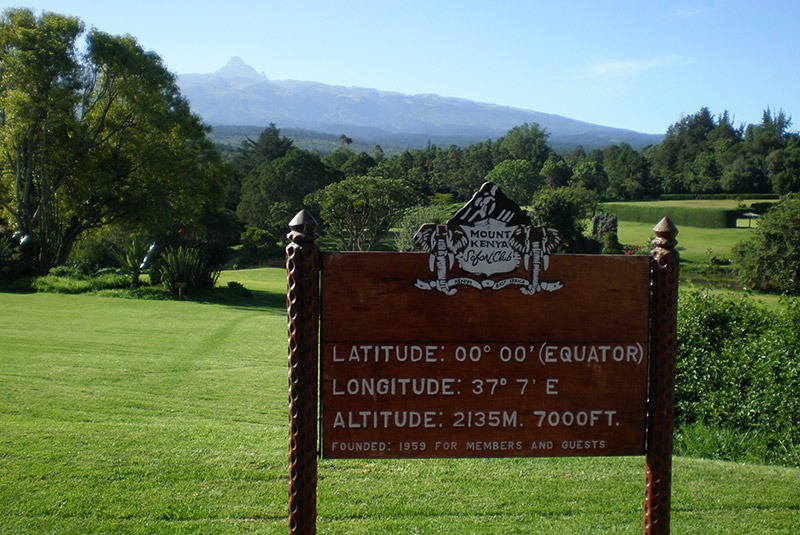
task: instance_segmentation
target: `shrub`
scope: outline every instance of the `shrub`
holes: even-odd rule
[[[284,250],[275,241],[272,234],[265,230],[254,226],[250,226],[244,231],[241,236],[242,247],[236,259],[236,263],[240,265],[261,265],[267,262],[270,258],[279,257]],[[286,229],[288,233],[288,225]]]
[[[681,293],[678,312],[678,343],[676,367],[676,424],[701,424],[718,430],[727,429],[740,433],[757,433],[767,446],[767,461],[795,465],[800,457],[800,430],[795,423],[800,420],[800,399],[797,395],[800,383],[800,304],[792,301],[783,312],[770,312],[746,298],[737,300],[693,292]]]
[[[167,249],[160,257],[159,268],[163,285],[172,292],[182,294],[188,294],[200,289],[212,289],[219,276],[219,270],[211,266],[203,258],[201,253],[198,249],[180,246],[182,247]]]
[[[674,224],[680,226],[687,226],[705,228],[736,228],[736,223],[741,214],[750,210],[688,207],[680,206],[664,206],[659,204],[649,205],[626,203],[603,203],[603,209],[615,214],[621,220],[655,224],[667,215]]]
[[[130,287],[135,289],[139,286],[141,273],[146,267],[146,261],[150,252],[154,252],[155,248],[155,244],[148,249],[147,244],[137,236],[135,236],[119,250],[115,248],[111,247],[109,252],[113,259],[119,264],[120,268],[130,279]]]
[[[45,292],[71,294],[77,294],[112,289],[124,288],[128,283],[127,277],[123,274],[113,271],[100,272],[93,275],[86,274],[74,266],[56,266],[49,271],[47,275],[33,278],[30,284],[31,289],[40,292]]]
[[[752,430],[741,431],[727,427],[711,427],[700,422],[680,425],[675,431],[674,454],[693,456],[719,460],[757,463],[762,462],[769,456],[768,443],[761,435]]]
[[[203,270],[202,260],[197,249],[185,248],[181,246],[176,249],[168,249],[162,256],[159,265],[159,269],[163,285],[171,291],[178,293],[189,293],[198,287],[200,278]]]
[[[123,243],[130,235],[115,225],[110,229],[94,229],[86,232],[75,243],[70,252],[67,264],[77,266],[86,273],[93,273],[100,269],[114,265],[114,260],[109,253],[111,244]]]
[[[605,212],[601,212],[595,214],[591,219],[591,238],[602,244],[601,252],[604,254],[624,254],[624,249],[618,238],[618,221],[615,215]]]
[[[619,241],[618,237],[616,233],[608,233],[603,236],[602,243],[602,248],[601,252],[604,254],[622,254],[626,251],[623,246]]]
[[[20,261],[19,251],[16,243],[6,236],[0,235],[0,282],[4,282],[13,280],[21,276],[24,271],[24,267]]]
[[[733,252],[740,282],[747,288],[793,295],[800,295],[800,195],[788,195],[761,216],[757,228],[753,229],[752,235],[734,247]]]
[[[250,300],[253,296],[252,291],[248,289],[242,284],[237,281],[229,281],[227,285],[228,289],[235,295],[239,295]]]

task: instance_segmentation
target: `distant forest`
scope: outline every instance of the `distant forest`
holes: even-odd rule
[[[604,200],[633,200],[655,198],[663,194],[730,194],[767,193],[782,194],[800,190],[800,136],[791,130],[791,118],[781,111],[764,110],[761,124],[734,126],[727,111],[716,117],[706,107],[669,127],[661,144],[636,150],[625,143],[587,151],[581,146],[552,147],[546,132],[535,123],[517,126],[500,138],[465,144],[454,140],[445,145],[418,135],[394,138],[395,145],[386,145],[375,139],[351,139],[344,133],[339,136],[296,129],[278,130],[285,137],[292,140],[293,147],[313,152],[338,169],[408,181],[424,195],[451,194],[456,201],[466,199],[499,164],[508,161],[527,162],[530,182],[542,181],[551,187],[578,186],[594,191]],[[245,139],[255,140],[264,129],[257,127],[215,126],[211,138],[229,158],[236,158]]]
[[[413,133],[389,133],[378,129],[358,128],[345,129],[344,132],[353,140],[349,147],[351,151],[370,153],[375,145],[380,145],[387,156],[398,154],[406,150],[421,149],[430,145],[466,147],[477,142],[481,142],[485,139],[473,136],[439,135],[429,135]],[[229,159],[237,153],[243,141],[248,138],[255,139],[265,128],[260,126],[225,125],[212,125],[212,131],[209,137]],[[281,132],[293,141],[296,147],[323,155],[330,153],[340,147],[340,135],[298,128],[281,128]],[[566,152],[574,148],[576,144],[552,144],[555,150]]]
[[[764,111],[761,124],[734,127],[727,112],[715,117],[706,107],[670,126],[662,143],[636,150],[625,143],[587,151],[580,145],[562,153],[549,145],[547,132],[535,123],[513,127],[505,136],[463,146],[429,144],[421,148],[399,150],[391,154],[378,143],[356,142],[345,134],[312,136],[301,130],[299,138],[306,143],[313,139],[313,148],[302,147],[289,130],[285,133],[272,124],[254,137],[255,130],[227,131],[227,135],[243,134],[247,136],[237,149],[229,148],[235,175],[229,191],[227,208],[235,213],[252,242],[283,241],[286,222],[300,209],[310,207],[320,211],[325,222],[324,194],[311,195],[324,189],[333,194],[332,186],[347,179],[351,189],[373,187],[373,191],[362,190],[361,206],[352,194],[329,202],[329,218],[334,204],[353,203],[349,212],[360,210],[370,194],[380,196],[370,180],[382,179],[386,188],[400,184],[411,193],[403,193],[407,206],[464,202],[486,179],[496,183],[522,207],[539,203],[538,211],[562,201],[594,207],[597,201],[653,199],[665,194],[682,194],[690,197],[709,194],[748,195],[778,195],[800,191],[800,136],[790,130],[792,120],[783,112]]]

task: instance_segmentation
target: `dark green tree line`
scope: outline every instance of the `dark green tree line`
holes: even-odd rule
[[[291,171],[300,160],[284,164],[281,172],[296,176],[281,183],[275,171],[266,171],[264,160],[277,161],[291,145],[272,124],[262,136],[270,149],[259,155],[250,147],[244,147],[241,157],[244,163],[260,157],[261,164],[238,165],[248,176],[238,211],[246,225],[269,229],[273,240],[282,241],[286,221],[298,207],[302,196],[347,177],[373,177],[404,182],[419,199],[448,198],[453,202],[465,202],[487,179],[496,183],[519,204],[545,210],[542,200],[554,196],[552,202],[570,200],[563,207],[572,220],[589,217],[597,201],[610,199],[623,200],[655,198],[664,193],[752,193],[773,190],[781,194],[800,188],[800,137],[788,131],[791,122],[782,111],[774,115],[767,109],[760,125],[735,128],[728,112],[715,118],[706,107],[671,126],[660,145],[647,147],[639,151],[624,143],[588,152],[579,147],[567,155],[558,155],[549,145],[547,132],[535,124],[525,124],[511,129],[505,136],[464,147],[440,147],[433,145],[376,159],[365,153],[355,153],[346,144],[321,158],[322,168]],[[571,223],[561,230],[569,235],[572,249],[586,249],[579,239],[580,230]],[[297,194],[290,203],[285,202],[284,193],[293,189]],[[587,204],[579,199],[595,199]]]
[[[797,148],[800,144],[798,134],[790,131],[791,120],[782,110],[774,114],[770,109],[764,110],[761,124],[734,127],[727,111],[715,119],[706,107],[683,119],[669,128],[663,141],[652,151],[651,174],[658,182],[658,193],[785,193],[797,190],[798,158]]]

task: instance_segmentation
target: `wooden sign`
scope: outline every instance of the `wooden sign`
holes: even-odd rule
[[[553,256],[548,270],[564,284],[558,292],[527,295],[512,288],[486,292],[467,287],[451,295],[414,288],[416,277],[427,268],[427,255],[392,253],[331,253],[322,255],[322,436],[324,457],[473,457],[642,454],[644,445],[650,259],[646,257]]]
[[[290,451],[289,533],[315,532],[317,453],[328,458],[484,457],[645,455],[645,533],[669,533],[678,257],[674,249],[677,230],[666,218],[657,225],[652,256],[562,255],[553,253],[561,240],[556,230],[533,226],[528,216],[493,184],[487,183],[444,225],[423,225],[414,238],[423,253],[320,253],[314,244],[316,223],[306,211],[292,219],[287,253],[289,341]]]
[[[484,457],[642,454],[644,449],[650,262],[648,257],[551,255],[541,241],[558,242],[555,231],[532,227],[528,218],[489,184],[446,225],[423,227],[417,237],[431,244],[429,253],[323,253],[321,293],[322,451],[324,457]],[[485,210],[469,222],[477,205]],[[446,247],[437,247],[436,235]]]

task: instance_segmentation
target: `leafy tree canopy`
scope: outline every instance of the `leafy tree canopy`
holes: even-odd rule
[[[307,197],[307,203],[319,205],[321,218],[329,235],[334,238],[343,250],[370,250],[383,238],[404,210],[413,204],[414,200],[413,190],[402,181],[368,176],[356,176],[331,184]]]
[[[508,197],[513,200],[519,205],[523,206],[529,204],[535,191],[544,185],[544,181],[541,175],[534,170],[530,162],[526,160],[505,160],[497,165],[486,175],[485,180],[497,184]]]
[[[669,128],[662,143],[654,149],[651,160],[651,174],[658,186],[657,190],[662,193],[759,193],[796,191],[794,182],[782,164],[780,156],[772,156],[777,152],[786,150],[799,135],[790,131],[791,119],[782,111],[775,113],[768,109],[764,111],[761,124],[735,128],[727,111],[715,119],[707,108],[702,108],[699,112],[684,118]],[[787,162],[790,174],[794,168],[790,158]]]
[[[301,149],[292,148],[282,156],[273,160],[264,160],[244,178],[241,189],[241,200],[237,209],[237,216],[249,227],[254,227],[264,230],[275,243],[281,243],[287,231],[287,225],[295,213],[302,209],[305,196],[326,186],[337,178],[335,172],[325,165],[317,155]]]
[[[590,248],[583,236],[587,221],[593,214],[597,206],[598,200],[596,193],[579,187],[564,186],[559,188],[542,188],[535,194],[530,210],[532,220],[534,224],[557,229],[561,236],[563,245],[567,252],[592,252],[585,249]],[[597,244],[592,248],[597,249]]]
[[[292,140],[282,135],[280,130],[274,123],[270,123],[259,135],[258,139],[254,141],[248,137],[242,142],[238,156],[235,162],[237,171],[242,175],[246,175],[258,166],[266,161],[271,161],[283,157],[290,149],[294,148],[294,144]]]
[[[733,250],[740,280],[745,287],[758,289],[764,291],[795,295],[800,295],[800,194],[789,194],[760,217],[757,226],[750,237],[736,245]]]
[[[537,173],[541,171],[552,151],[547,141],[548,135],[537,123],[527,123],[513,128],[497,142],[502,159],[520,159],[529,161]]]
[[[22,242],[23,260],[30,270],[41,272],[66,261],[75,241],[85,232],[120,220],[151,233],[175,223],[196,218],[206,206],[220,203],[227,176],[219,156],[207,138],[207,129],[190,110],[175,81],[156,54],[143,50],[131,36],[113,36],[92,28],[86,37],[86,54],[78,54],[77,41],[85,29],[77,18],[48,13],[36,17],[30,9],[6,9],[0,23],[0,216],[10,222]]]

